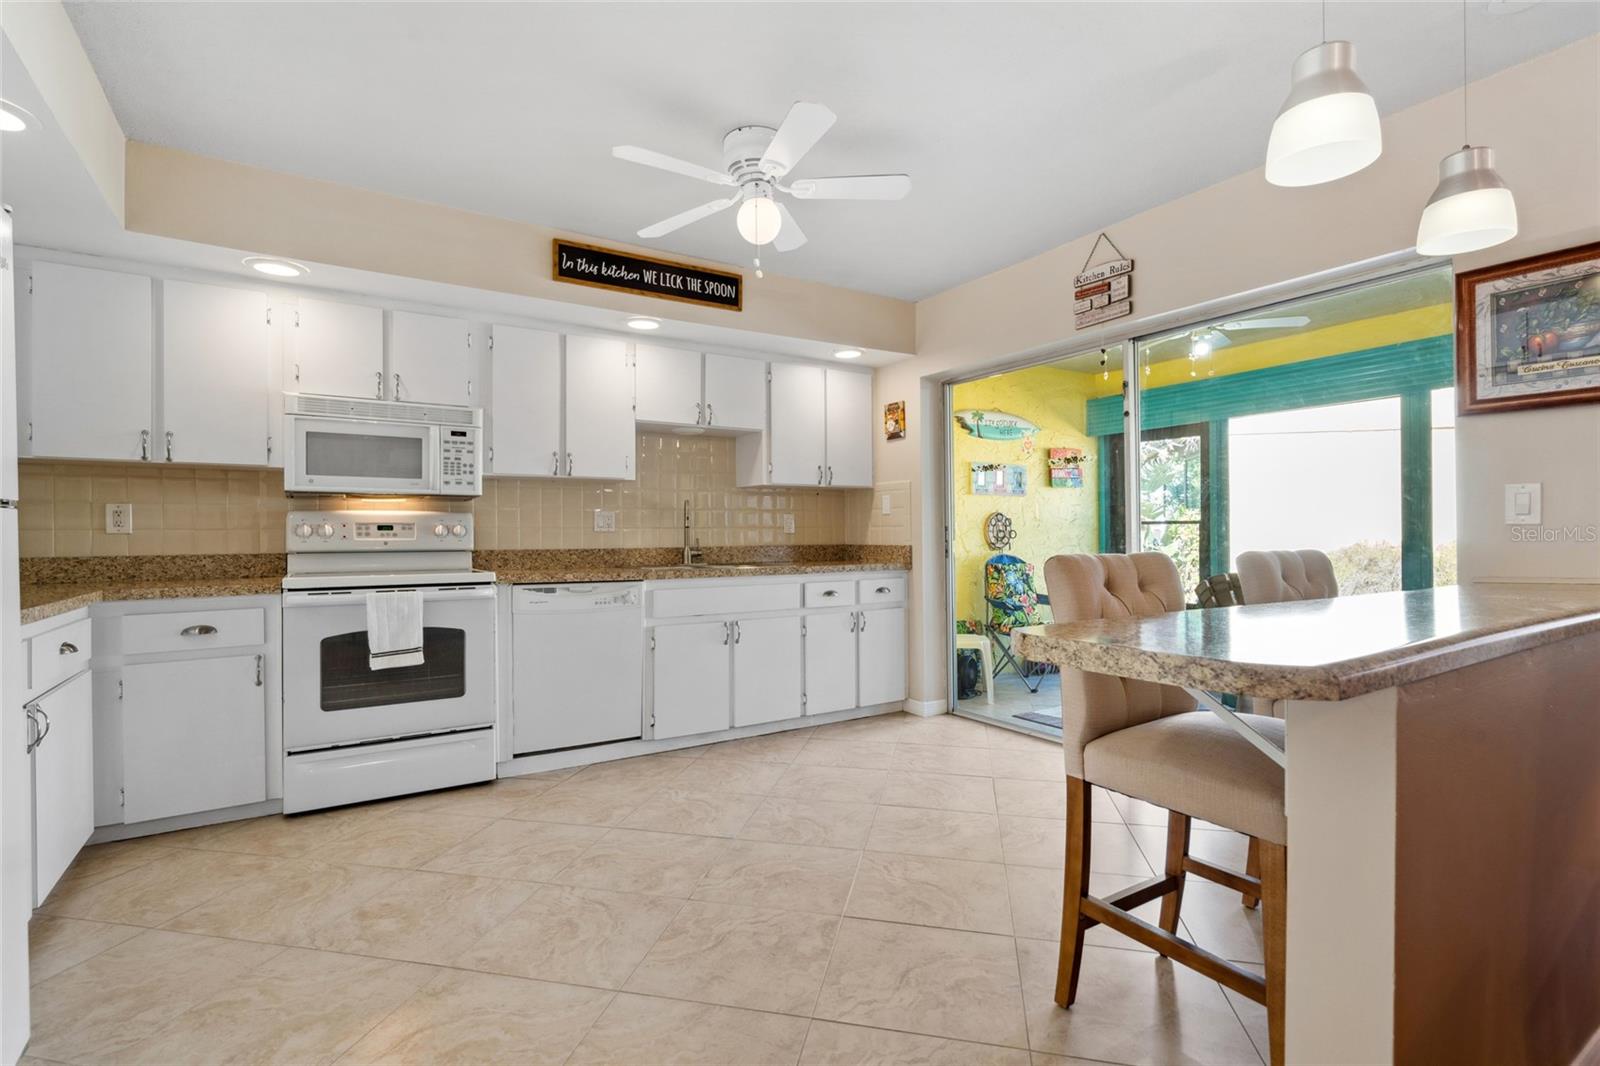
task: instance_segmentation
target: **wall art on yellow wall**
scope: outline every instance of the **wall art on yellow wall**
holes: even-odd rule
[[[1047,455],[1047,459],[1050,476],[1050,485],[1054,488],[1082,488],[1084,483],[1082,470],[1084,459],[1084,451],[1078,448],[1049,448]]]
[[[971,463],[971,489],[974,495],[993,495],[1022,496],[1027,494],[1027,471],[1025,466],[1014,464],[986,463]]]
[[[884,431],[886,440],[898,440],[905,438],[907,425],[905,404],[902,400],[885,404],[884,411]]]

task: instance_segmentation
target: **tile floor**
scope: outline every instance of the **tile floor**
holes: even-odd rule
[[[1033,711],[1060,717],[1060,674],[1052,673],[1031,677],[1027,683],[1039,685],[1038,692],[1031,692],[1021,678],[1008,668],[998,677],[990,679],[994,694],[994,703],[989,703],[981,692],[972,698],[959,701],[959,709],[963,713],[991,720],[1012,723],[1015,715]],[[1059,738],[1059,729],[1038,723],[1021,722],[1015,724],[1025,729],[1030,729]]]
[[[1003,1063],[1261,1063],[1264,1010],[1100,927],[1090,932],[1078,1005],[1068,1013],[1052,1004],[1064,834],[1062,764],[1057,745],[950,715],[927,719],[897,714],[292,818],[267,818],[88,848],[32,921],[34,1030],[29,1062]],[[1162,850],[1164,813],[1097,790],[1092,878],[1102,893],[1149,876]],[[1191,879],[1183,920],[1196,942],[1241,963],[1261,963],[1259,920],[1231,892]],[[1244,839],[1216,829],[1196,830],[1196,853],[1242,866]]]

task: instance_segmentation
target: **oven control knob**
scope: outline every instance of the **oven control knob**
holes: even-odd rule
[[[334,537],[335,529],[331,524],[323,523],[318,530],[319,535],[325,539]]]
[[[304,539],[311,537],[313,533],[313,527],[308,523],[302,522],[295,527],[294,532],[297,537]]]
[[[439,538],[442,538],[448,535],[449,531],[448,527],[442,523],[434,525],[433,531],[434,535]]]
[[[451,528],[451,533],[456,537],[464,537],[467,531],[465,525],[458,523]]]

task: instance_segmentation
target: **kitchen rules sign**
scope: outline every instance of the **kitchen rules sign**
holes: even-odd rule
[[[1134,266],[1133,260],[1125,257],[1103,231],[1097,238],[1081,271],[1074,279],[1074,310],[1075,328],[1081,329],[1131,314],[1131,277]],[[1089,265],[1103,241],[1118,258],[1093,266]]]
[[[555,239],[552,243],[552,278],[560,281],[739,311],[742,307],[742,275]]]

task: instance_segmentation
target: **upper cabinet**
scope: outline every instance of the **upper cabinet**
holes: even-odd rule
[[[826,445],[825,369],[820,366],[782,363],[771,366],[771,406],[766,483],[778,485],[820,485],[825,483]]]
[[[20,454],[56,458],[135,460],[152,458],[152,281],[148,277],[46,262],[32,263],[25,304],[29,323],[19,352],[19,389],[24,401],[19,420]]]
[[[387,398],[406,402],[465,406],[473,403],[473,380],[475,376],[474,328],[467,321],[455,318],[401,311],[391,312],[389,344],[390,370]]]
[[[871,487],[873,483],[872,470],[872,452],[874,424],[872,406],[872,378],[865,373],[828,368],[826,372],[826,456],[825,484],[846,487]]]
[[[562,472],[561,441],[562,426],[561,371],[562,338],[557,333],[519,327],[495,325],[490,342],[491,396],[488,424],[489,440],[489,472],[502,475],[531,476],[555,476]]]
[[[766,428],[767,408],[767,363],[758,360],[707,353],[704,366],[707,425],[717,428],[742,431],[758,431]]]
[[[162,435],[157,458],[167,461],[240,465],[262,464],[269,460],[270,411],[269,368],[271,331],[268,299],[264,292],[168,280],[162,284]]]
[[[285,390],[320,395],[368,398],[384,398],[383,311],[378,308],[301,297],[286,317],[288,362]]]
[[[868,487],[872,486],[872,379],[870,374],[805,364],[772,363],[770,370],[770,407],[766,433],[739,438],[736,463],[740,486],[803,486]]]
[[[766,363],[759,360],[699,352],[641,343],[636,344],[636,417],[639,422],[657,425],[711,428],[739,432],[759,431],[766,426]]]
[[[636,435],[633,368],[627,342],[618,338],[568,335],[565,339],[565,437],[563,453],[563,472],[569,476],[605,479],[634,479]]]

